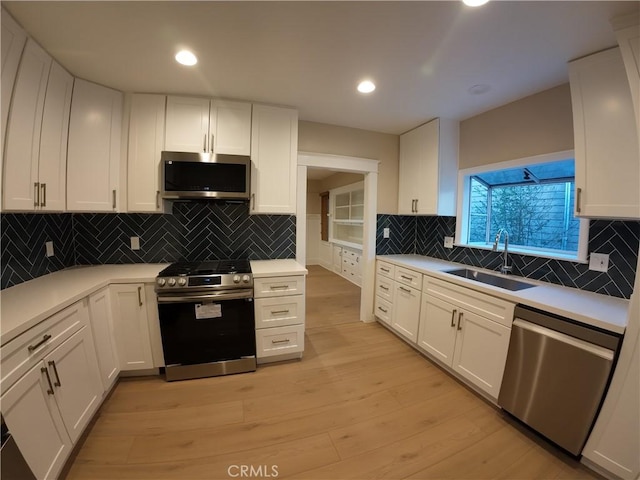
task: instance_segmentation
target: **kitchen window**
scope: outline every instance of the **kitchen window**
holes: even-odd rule
[[[491,165],[487,167],[460,171],[461,199],[458,217],[456,237],[458,245],[484,249],[491,249],[500,229],[508,233],[510,252],[582,262],[586,261],[588,235],[588,221],[574,217],[575,185],[575,163],[573,158],[568,158],[564,155],[555,155],[549,158],[528,159]],[[506,235],[502,235],[500,241],[502,247]]]

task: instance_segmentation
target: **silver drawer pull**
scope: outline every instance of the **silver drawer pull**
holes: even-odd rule
[[[46,375],[49,387],[48,391],[47,389],[47,394],[52,395],[54,394],[53,386],[51,380],[48,370],[44,367],[41,367],[41,372],[46,374],[44,375]]]
[[[378,309],[383,312],[386,313],[388,313],[388,310],[385,309],[379,306],[378,305]]]
[[[451,327],[456,327],[455,317],[457,312],[457,309],[454,309],[452,312],[451,323]]]
[[[389,288],[383,285],[380,285],[379,288],[384,289],[382,290],[388,291],[389,289]]]
[[[30,345],[28,346],[28,350],[30,353],[34,351],[39,347],[53,337],[49,334],[45,334],[42,340],[34,345]]]
[[[284,314],[289,313],[289,310],[287,308],[286,310],[283,310],[271,311],[272,316],[273,315],[280,314]]]
[[[55,363],[55,361],[48,361],[48,365],[53,368],[56,377],[56,381],[54,382],[54,386],[60,387],[61,385],[61,383],[58,371],[57,372],[57,367]]]
[[[269,289],[273,290],[286,289],[290,287],[287,285],[273,285],[269,287],[271,288]]]
[[[288,339],[280,340],[272,340],[272,344],[278,344],[289,343],[290,341],[290,339],[286,338]]]
[[[406,293],[411,293],[411,290],[405,288],[401,286],[399,286],[399,289]]]
[[[381,266],[380,270],[388,273],[391,271],[389,269],[383,268]]]
[[[404,279],[409,281],[413,281],[413,277],[409,277],[404,275],[400,275],[400,277]]]
[[[458,315],[457,330],[462,330],[462,326],[463,312],[460,312]]]

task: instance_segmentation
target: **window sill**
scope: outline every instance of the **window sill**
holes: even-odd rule
[[[533,250],[515,246],[509,246],[509,253],[552,259],[584,264],[588,264],[588,258],[579,258],[577,254],[573,255],[553,252],[546,252],[537,250]],[[492,250],[492,245],[480,244],[469,244],[455,243],[454,245],[458,247],[473,248],[483,250]],[[498,252],[504,252],[504,248],[502,245],[498,247]]]

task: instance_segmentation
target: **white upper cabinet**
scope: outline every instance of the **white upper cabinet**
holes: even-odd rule
[[[640,131],[640,15],[635,13],[611,20],[616,33],[616,36],[624,63],[628,79],[636,117],[636,126]]]
[[[162,212],[162,202],[160,198],[160,161],[164,143],[165,111],[166,96],[161,95],[137,94],[132,96],[129,127],[128,160],[128,192],[127,199],[129,212]]]
[[[459,124],[453,120],[435,119],[400,136],[398,213],[404,215],[455,215],[458,155]]]
[[[67,180],[67,210],[72,211],[118,211],[118,193],[123,95],[119,92],[81,79],[76,79],[73,92],[69,132]]]
[[[73,80],[62,68],[57,65],[48,90],[48,83],[52,62],[51,57],[33,41],[29,39],[24,50],[15,85],[6,142],[4,174],[3,209],[30,211],[45,207],[46,186],[50,186],[50,198],[59,196],[57,192],[61,187],[64,191],[64,180],[60,186],[60,172],[65,172],[66,150],[66,135],[68,124],[70,90]],[[64,202],[56,202],[54,198],[53,209],[64,210]],[[40,167],[44,178],[40,179]]]
[[[167,100],[166,121],[165,150],[169,151],[192,152],[205,152],[221,154],[249,155],[251,143],[251,104],[244,102],[213,100],[202,98],[169,96]]]
[[[569,68],[573,115],[576,171],[575,175],[576,193],[575,212],[577,216],[632,219],[640,218],[640,154],[634,108],[626,71],[619,48],[614,48],[571,62]]]
[[[0,83],[1,87],[2,133],[0,149],[4,146],[4,142],[9,110],[12,94],[20,60],[27,38],[26,32],[22,29],[4,9],[1,9],[1,79]]]
[[[296,214],[297,151],[298,137],[298,111],[293,109],[260,105],[253,105],[251,137],[251,152],[252,164],[251,185],[252,193],[250,213],[281,214]]]

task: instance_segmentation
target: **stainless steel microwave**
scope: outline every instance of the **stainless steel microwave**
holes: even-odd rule
[[[249,156],[163,151],[161,155],[161,163],[162,173],[161,177],[162,197],[168,199],[221,199],[248,200],[250,195],[251,160]]]

